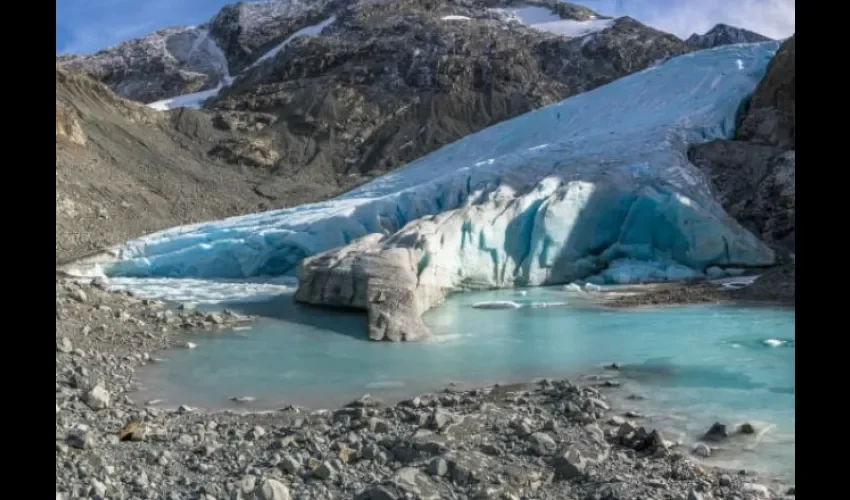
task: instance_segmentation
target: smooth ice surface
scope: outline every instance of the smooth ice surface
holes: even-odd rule
[[[153,365],[141,378],[147,389],[144,398],[164,398],[167,405],[228,406],[230,397],[254,397],[256,408],[275,408],[288,403],[321,406],[345,402],[366,392],[387,400],[439,389],[452,382],[468,385],[527,380],[540,376],[575,377],[616,361],[623,367],[619,372],[603,371],[625,377],[625,388],[608,391],[609,395],[637,393],[646,395],[647,401],[622,400],[621,405],[654,416],[649,423],[671,429],[670,438],[692,442],[716,420],[733,424],[749,420],[760,429],[773,426],[757,445],[750,440],[740,446],[756,446],[754,454],[718,453],[715,459],[745,466],[790,467],[793,475],[795,378],[793,310],[723,306],[702,306],[616,311],[592,308],[578,292],[564,292],[560,287],[473,293],[451,296],[442,307],[426,313],[425,319],[435,335],[423,343],[394,344],[363,341],[363,316],[295,306],[287,295],[264,304],[232,304],[235,311],[267,314],[251,330],[195,337],[198,348],[164,353],[167,361]],[[515,301],[521,308],[499,310],[474,308],[479,302]],[[786,343],[773,346],[772,338]]]
[[[491,9],[504,15],[509,22],[517,22],[528,25],[536,29],[553,33],[558,35],[570,37],[581,37],[604,29],[613,25],[615,19],[590,19],[585,21],[569,20],[562,19],[548,8],[536,6],[525,6],[527,7]]]
[[[119,260],[106,268],[107,275],[177,277],[240,277],[293,274],[297,262],[306,256],[341,246],[369,233],[394,233],[410,221],[472,205],[481,206],[475,220],[446,236],[447,243],[435,251],[432,262],[504,280],[522,274],[531,282],[551,276],[552,266],[567,266],[559,278],[578,278],[596,273],[610,261],[621,259],[654,263],[661,270],[683,265],[700,272],[711,266],[749,266],[771,264],[774,255],[730,218],[714,199],[702,174],[686,160],[689,145],[732,136],[739,104],[756,87],[778,46],[778,41],[758,44],[729,46],[688,54],[610,84],[480,131],[330,201],[171,229],[129,242],[121,248]]]

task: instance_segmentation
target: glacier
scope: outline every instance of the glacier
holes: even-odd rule
[[[690,145],[733,136],[740,105],[756,87],[780,43],[775,41],[733,45],[687,54],[609,84],[479,131],[330,201],[164,230],[126,243],[115,249],[115,256],[98,264],[107,276],[221,278],[297,275],[301,284],[295,299],[310,303],[370,310],[370,337],[412,340],[428,334],[424,325],[411,327],[409,322],[454,290],[570,283],[578,279],[598,284],[674,280],[703,275],[707,269],[765,267],[774,263],[774,252],[722,211],[704,175],[687,160]],[[376,299],[397,308],[393,311],[375,309]]]

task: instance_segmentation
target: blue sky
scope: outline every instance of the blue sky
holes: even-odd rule
[[[137,37],[168,26],[200,24],[210,19],[229,0],[56,0],[56,53],[90,53],[125,40]],[[744,27],[775,38],[790,36],[794,32],[795,18],[795,0],[574,0],[574,3],[585,5],[603,14],[616,16],[629,15],[651,26],[682,36],[695,32],[703,32],[720,22]]]

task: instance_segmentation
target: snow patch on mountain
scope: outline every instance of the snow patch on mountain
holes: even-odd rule
[[[548,8],[536,6],[526,6],[515,8],[495,8],[490,10],[499,14],[508,22],[524,24],[538,30],[548,32],[567,37],[582,37],[611,27],[616,19],[602,19],[594,18],[582,21],[563,19]]]
[[[224,54],[206,30],[199,30],[203,33],[191,50],[196,52],[202,45],[211,56],[211,60],[216,61],[222,68],[222,82],[215,88],[195,93],[187,94],[157,101],[147,104],[151,108],[163,111],[180,108],[192,108],[197,109],[201,107],[205,101],[219,94],[222,89],[232,84],[235,79],[276,56],[283,50],[295,39],[301,37],[320,35],[322,31],[336,20],[335,15],[317,24],[305,27],[297,31],[264,54],[248,67],[239,73],[235,78],[230,76]]]
[[[315,36],[320,35],[325,28],[335,22],[336,16],[331,16],[318,24],[305,27],[297,31],[287,38],[282,42],[264,54],[248,67],[243,73],[259,65],[268,60],[272,59],[283,50],[295,39],[300,37]]]

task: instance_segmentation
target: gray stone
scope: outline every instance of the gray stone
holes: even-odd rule
[[[95,440],[91,433],[85,430],[72,430],[65,439],[69,446],[79,449],[89,449],[94,447]]]
[[[102,385],[96,385],[91,390],[86,393],[85,401],[88,406],[94,410],[100,410],[108,408],[110,405],[110,394]]]
[[[271,479],[264,479],[253,491],[253,500],[290,500],[290,493],[287,487],[277,480]]]
[[[66,337],[59,337],[56,342],[56,348],[57,352],[66,353],[71,353],[74,349],[73,345],[70,339]]]
[[[398,500],[400,497],[394,491],[387,487],[382,485],[373,485],[355,498],[355,500]]]
[[[384,420],[372,417],[368,421],[368,427],[371,432],[380,433],[384,433],[388,432],[389,428],[389,424]]]
[[[764,485],[755,483],[743,483],[741,489],[746,493],[748,493],[758,498],[770,498],[771,495],[768,487]]]
[[[87,299],[87,294],[81,289],[74,289],[69,295],[70,297],[78,302],[83,303],[87,302],[88,298]]]
[[[448,472],[448,464],[444,458],[440,457],[436,457],[429,462],[427,470],[428,470],[428,473],[434,476],[445,476]]]
[[[571,449],[556,457],[553,464],[557,476],[562,479],[569,480],[576,478],[584,474],[588,462],[577,449]]]
[[[542,432],[537,432],[529,436],[529,440],[535,453],[541,456],[546,456],[554,454],[557,448],[557,444],[553,438],[549,434]]]
[[[282,470],[290,474],[296,474],[300,469],[301,465],[299,461],[292,457],[287,455],[283,457],[278,465]]]
[[[328,461],[324,461],[317,467],[311,473],[316,477],[323,480],[327,480],[331,479],[336,475],[336,471],[332,465]]]
[[[412,467],[404,467],[394,472],[390,480],[390,482],[411,496],[425,500],[440,500],[440,495],[434,484],[430,478],[417,469]]]
[[[687,499],[688,500],[704,500],[704,496],[699,492],[693,489],[691,489],[688,494]]]
[[[725,425],[718,422],[715,422],[704,435],[703,439],[714,442],[721,441],[727,438],[727,433]]]
[[[446,427],[452,420],[452,418],[450,414],[444,410],[440,409],[435,409],[433,413],[430,416],[428,422],[429,427],[436,430],[440,430]]]
[[[703,443],[698,443],[693,447],[692,452],[693,454],[700,457],[706,458],[710,457],[712,449],[707,445]]]
[[[738,429],[739,433],[746,434],[753,434],[757,433],[753,425],[749,423],[744,423],[740,425]]]

